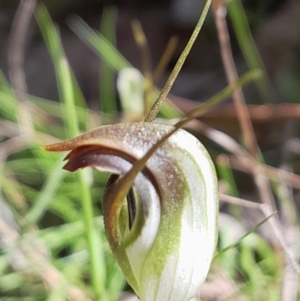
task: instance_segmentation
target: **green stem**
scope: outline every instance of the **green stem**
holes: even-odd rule
[[[181,54],[168,79],[156,101],[148,114],[145,119],[146,122],[150,122],[154,120],[160,110],[160,108],[172,87],[191,49],[201,29],[208,12],[212,0],[207,0],[198,21],[192,34],[185,48]]]
[[[84,171],[80,171],[78,176],[81,188],[82,198],[82,207],[83,209],[87,243],[90,259],[91,275],[91,279],[94,293],[96,301],[104,301],[105,299],[104,295],[105,287],[104,287],[106,275],[105,274],[105,267],[103,249],[102,242],[101,242],[94,226],[93,221],[94,216],[93,211],[92,202],[90,193],[89,188],[86,184],[85,176]]]
[[[274,95],[270,95],[270,90],[271,86],[263,62],[257,49],[250,30],[246,15],[240,0],[235,0],[230,2],[228,6],[228,10],[238,42],[244,57],[248,65],[251,70],[257,69],[261,69],[263,74],[260,80],[255,82],[258,91],[261,97],[261,100],[265,103],[270,101]]]
[[[103,255],[98,253],[103,249],[100,246],[99,236],[97,234],[93,224],[93,217],[94,219],[92,202],[90,193],[85,176],[84,171],[80,171],[78,177],[80,186],[83,212],[86,231],[87,246],[90,258],[91,272],[91,278],[95,299],[100,301],[104,300],[103,296],[104,292],[105,275],[104,264]],[[70,70],[67,62],[64,58],[62,62],[60,71],[63,79],[64,79],[64,85],[60,88],[62,88],[63,101],[66,105],[65,116],[69,131],[69,136],[74,137],[79,134],[77,118],[75,107],[72,83]]]
[[[53,196],[59,184],[63,179],[65,174],[62,168],[61,156],[58,161],[54,167],[51,171],[37,197],[34,202],[32,206],[27,213],[24,219],[25,223],[22,227],[27,227],[36,224],[43,216],[45,212],[53,198]]]
[[[110,200],[113,200],[112,206],[115,206],[115,209],[111,209],[107,218],[111,224],[115,224],[118,222],[116,220],[119,215],[118,212],[120,210],[122,203],[129,191],[135,178],[139,172],[143,169],[147,161],[161,145],[179,129],[181,128],[193,119],[200,116],[232,94],[236,89],[250,81],[260,78],[261,74],[260,70],[253,70],[248,72],[242,76],[235,82],[222,90],[217,94],[187,113],[186,115],[175,124],[173,129],[159,140],[158,142],[151,147],[143,157],[135,162],[129,172],[119,179],[118,183],[115,185],[113,190],[109,193]]]
[[[75,100],[75,95],[77,87],[74,84],[72,72],[62,47],[58,30],[53,24],[47,11],[43,6],[39,6],[36,15],[44,39],[53,61],[55,69],[58,86],[59,94],[61,102],[65,104],[62,108],[64,115],[64,119],[66,126],[68,137],[74,137],[79,134],[79,130]],[[85,225],[87,242],[87,247],[90,258],[91,272],[91,278],[94,295],[94,300],[101,301],[105,300],[104,295],[104,286],[106,282],[105,267],[103,255],[100,253],[102,249],[100,237],[95,230],[93,223],[93,207],[90,192],[83,171],[81,171],[78,176],[79,185],[82,193],[81,197],[83,212],[83,216]]]

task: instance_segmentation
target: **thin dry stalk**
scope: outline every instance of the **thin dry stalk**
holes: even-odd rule
[[[187,128],[198,131],[230,153],[234,154],[234,156],[229,156],[229,160],[231,168],[248,173],[250,173],[253,166],[256,162],[252,158],[248,156],[247,152],[231,137],[223,132],[219,131],[208,126],[198,120],[193,120],[185,127]],[[262,166],[268,178],[269,179],[277,182],[281,179],[289,186],[300,190],[300,176],[288,171],[263,164]],[[173,124],[174,120],[176,121],[177,119],[173,119],[167,123],[169,124]],[[164,122],[161,119],[160,122]]]
[[[224,149],[236,155],[237,156],[243,156],[241,157],[247,156],[247,153],[243,147],[239,144],[231,137],[223,132],[217,130],[210,127],[198,120],[194,119],[187,124],[186,128],[189,128],[197,131],[201,133],[211,140],[212,141],[219,145]]]
[[[289,120],[292,118],[300,118],[300,104],[282,104],[274,105],[270,104],[266,105],[259,105],[247,104],[247,109],[249,116],[252,121],[261,122],[275,122],[283,120]],[[216,107],[205,114],[204,118],[214,118],[222,116],[222,118],[230,118],[237,119],[237,113],[236,109],[234,105],[229,103],[220,107]],[[191,101],[183,99],[176,97],[175,100],[175,104],[179,103],[179,108],[181,108],[180,101],[184,103],[189,102],[195,106]]]
[[[261,201],[267,206],[263,208],[270,214],[276,210],[276,207],[269,183],[269,180],[262,165],[260,164],[257,152],[257,145],[252,125],[243,94],[241,88],[237,88],[233,94],[233,98],[237,111],[238,118],[240,123],[246,147],[254,160],[252,160],[252,165],[250,169],[255,181]],[[228,30],[226,20],[226,1],[215,1],[213,4],[213,10],[220,43],[221,53],[222,58],[226,74],[229,84],[235,82],[238,78],[231,50]],[[284,236],[277,215],[268,220],[271,227],[277,240],[280,244],[290,262],[298,273],[300,273],[300,268],[294,255],[287,243]]]
[[[141,54],[142,70],[143,74],[145,78],[145,87],[144,104],[144,108],[145,114],[150,110],[151,106],[151,96],[153,89],[153,80],[151,68],[151,57],[149,48],[146,37],[142,28],[141,23],[137,20],[133,20],[131,24],[134,37],[138,46],[139,46]]]
[[[264,207],[268,205],[256,203],[245,199],[231,196],[226,194],[220,193],[219,195],[220,201],[226,202],[231,204],[238,205],[245,207],[254,209],[258,209],[265,213]],[[267,215],[266,218],[270,215]]]
[[[287,262],[285,268],[283,278],[282,293],[281,300],[284,301],[297,301],[297,297],[299,292],[299,284],[298,280],[297,273],[293,267],[289,262]]]
[[[223,3],[219,0],[217,5],[213,5],[213,9],[219,40],[222,59],[227,78],[229,84],[232,84],[238,80],[238,75],[235,66],[231,50],[230,41],[226,20],[226,3]],[[246,146],[250,154],[255,158],[257,158],[257,145],[255,136],[247,108],[243,93],[240,87],[234,91],[232,96],[236,107],[239,121],[242,131]]]
[[[279,181],[280,177],[288,186],[298,189],[300,189],[300,176],[285,170],[275,168],[267,165],[263,165],[263,167],[267,175],[270,180]],[[241,171],[248,173],[250,173],[253,166],[253,161],[243,157],[230,156],[229,158],[230,166],[235,169]]]
[[[241,126],[242,132],[245,142],[246,147],[252,157],[258,160],[252,170],[256,185],[257,185],[259,194],[262,202],[269,204],[275,211],[276,209],[275,204],[267,178],[259,163],[259,158],[257,152],[257,144],[253,128],[244,97],[243,93],[241,88],[237,88],[233,94],[233,99],[236,107],[238,119]],[[229,84],[233,83],[238,79],[238,75],[235,66],[231,49],[229,35],[226,20],[226,1],[218,1],[213,5],[213,9],[220,45],[220,49],[224,67]]]
[[[285,228],[285,235],[286,239],[290,246],[291,252],[292,250],[295,255],[299,249],[300,245],[299,236],[300,235],[298,227],[299,227],[299,223],[296,209],[293,203],[292,190],[288,188],[286,184],[282,178],[278,179],[276,192],[281,204],[282,212],[282,218]],[[299,286],[297,273],[291,264],[287,261],[284,268],[282,289],[281,298],[282,301],[296,301],[300,287]],[[280,171],[283,171],[284,169],[279,170],[279,177],[280,175]]]
[[[153,82],[155,86],[157,83],[158,82],[170,61],[174,53],[178,43],[178,38],[174,36],[172,37],[171,37],[157,66],[155,69],[153,77]]]
[[[253,174],[253,168],[259,166],[264,170],[258,171],[262,174],[267,174],[268,177],[278,180],[280,176],[285,178],[286,181],[300,188],[300,176],[290,173],[286,171],[263,165],[258,165],[256,160],[252,157],[233,139],[227,135],[219,131],[210,128],[197,120],[194,120],[188,124],[188,127],[196,129],[204,134],[210,139],[230,152],[234,153],[236,156],[229,157],[229,160],[231,167],[240,167],[237,169]],[[287,243],[281,229],[278,219],[273,216],[269,221],[271,227],[277,240],[284,251],[295,271],[300,272],[300,268],[294,254]],[[267,218],[269,216],[275,211],[268,203],[258,204],[249,201],[242,203],[246,206],[262,210]],[[242,199],[221,195],[224,200],[233,202],[235,199],[239,202],[236,204],[241,204]]]
[[[7,157],[12,154],[24,149],[27,147],[27,139],[23,138],[26,136],[22,135],[19,135],[1,143],[0,146],[0,163],[6,161]]]
[[[24,63],[24,53],[26,34],[28,30],[29,24],[35,8],[36,4],[36,0],[25,0],[21,1],[13,21],[12,27],[9,40],[8,55],[9,76],[12,88],[14,89],[16,97],[19,102],[18,119],[19,119],[20,131],[22,135],[31,136],[33,132],[32,118],[29,110],[26,104],[27,96],[27,89],[23,67]]]
[[[277,239],[284,251],[286,255],[286,256],[289,260],[289,264],[293,267],[296,272],[300,274],[300,268],[297,263],[297,261],[294,254],[291,249],[287,244],[280,227],[279,227],[277,218],[276,220],[274,215],[272,217],[268,219],[268,223],[269,223],[271,228],[272,228]],[[250,208],[257,209],[261,210],[265,217],[267,218],[271,216],[274,212],[271,207],[267,204],[260,204],[251,202],[247,200],[223,194],[220,194],[220,200],[225,201],[229,203],[244,206]]]
[[[300,275],[300,267],[297,261],[295,254],[287,242],[282,230],[282,226],[277,218],[274,216],[268,220],[271,228],[277,240],[281,247],[284,251],[289,262],[296,272]],[[253,174],[253,168],[257,168],[257,164],[253,165],[253,161],[248,158],[235,157],[237,158],[228,158],[232,168],[233,167],[232,162],[234,161],[236,163],[240,161],[240,165],[248,168],[243,170]],[[268,216],[272,214],[274,211],[273,207],[266,203],[265,203],[260,206],[264,205],[266,207],[262,207],[264,214]],[[262,174],[266,174],[263,165],[259,165],[262,170],[256,172]],[[278,170],[278,173],[283,174],[282,170]],[[257,178],[254,176],[257,185]],[[260,187],[258,187],[260,192]],[[276,175],[279,177],[279,174]],[[264,183],[261,184],[264,185]]]
[[[14,208],[17,212],[22,213],[23,213],[28,210],[28,206],[27,201],[24,195],[20,184],[17,180],[14,173],[6,167],[4,172],[3,173],[3,177],[5,177],[5,181],[3,178],[2,181],[1,186],[2,190],[5,194],[10,206]],[[9,187],[5,189],[4,186]],[[6,184],[9,183],[9,186]]]
[[[235,66],[231,49],[229,35],[226,20],[226,3],[218,0],[218,4],[213,5],[213,9],[220,45],[221,54],[225,71],[229,84],[233,83],[238,79],[238,75]],[[241,126],[242,132],[245,142],[246,147],[253,158],[259,160],[257,153],[257,143],[251,121],[247,108],[243,93],[241,88],[237,88],[233,93],[233,99],[236,107],[238,119]],[[268,180],[258,162],[252,170],[255,181],[262,201],[272,206],[273,210],[276,209],[274,201],[268,182]]]

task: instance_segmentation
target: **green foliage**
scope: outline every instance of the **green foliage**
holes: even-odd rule
[[[6,223],[0,223],[0,300],[10,301],[69,300],[116,300],[125,286],[124,278],[113,257],[105,238],[103,221],[101,215],[101,201],[106,181],[107,175],[89,170],[73,175],[62,170],[62,156],[44,152],[40,146],[61,139],[68,139],[88,129],[88,122],[95,114],[88,109],[82,93],[63,49],[58,28],[53,23],[47,11],[42,5],[36,9],[36,18],[54,66],[60,98],[59,102],[43,99],[28,95],[28,105],[33,121],[33,136],[29,138],[19,136],[21,125],[18,118],[20,107],[14,93],[2,72],[0,70],[0,120],[1,124],[0,165],[0,215]],[[232,228],[222,229],[220,233],[219,253],[216,257],[212,271],[212,276],[221,269],[238,287],[237,295],[241,295],[247,300],[280,300],[280,279],[284,272],[281,263],[284,254],[278,252],[258,235],[253,233],[254,229],[233,242],[229,238]],[[101,28],[104,35],[94,31],[80,19],[74,18],[69,21],[70,26],[81,39],[96,52],[105,63],[101,77],[107,79],[102,85],[101,105],[104,111],[97,112],[97,117],[103,123],[116,123],[116,104],[112,84],[117,72],[126,67],[131,67],[130,63],[115,49],[112,29],[115,11],[107,11]],[[240,46],[250,69],[263,68],[259,56],[249,35],[248,25],[239,2],[232,1],[229,10]],[[272,181],[274,193],[297,225],[297,216],[295,208],[289,205],[290,197],[282,193],[285,188],[281,181]],[[229,185],[229,195],[238,196],[238,189],[229,165],[220,165],[220,177]],[[161,117],[173,118],[183,115],[171,102],[165,102],[161,110]],[[265,76],[257,82],[257,88],[262,98],[266,97],[269,84]],[[233,215],[239,220],[239,212],[234,211]],[[77,293],[78,299],[70,297]],[[12,148],[10,142],[15,143]]]

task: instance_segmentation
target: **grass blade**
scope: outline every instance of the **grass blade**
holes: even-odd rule
[[[79,130],[74,93],[74,83],[72,73],[62,47],[59,35],[50,18],[45,8],[40,7],[37,13],[37,18],[43,32],[46,43],[51,54],[57,75],[57,78],[61,101],[65,104],[64,111],[64,119],[67,126],[67,137],[73,137],[79,134]],[[97,234],[93,224],[93,209],[91,197],[84,172],[83,171],[76,175],[80,186],[84,222],[85,222],[87,241],[87,247],[90,258],[91,276],[93,289],[96,300],[104,300],[105,267],[103,253],[102,243],[99,236]]]

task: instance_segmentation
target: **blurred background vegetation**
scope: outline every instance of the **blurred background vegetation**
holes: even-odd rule
[[[0,7],[0,226],[0,300],[131,300],[135,299],[114,261],[104,236],[101,212],[101,200],[107,176],[90,170],[77,174],[70,174],[62,170],[63,156],[44,152],[39,146],[74,136],[101,124],[142,120],[143,112],[131,103],[131,99],[142,102],[143,92],[129,91],[116,84],[118,72],[126,67],[134,67],[153,80],[158,90],[162,87],[187,41],[200,14],[204,2],[195,0],[143,1],[134,0],[112,1],[89,0],[37,1],[10,1],[0,0]],[[262,68],[264,77],[243,89],[250,118],[257,142],[256,148],[259,155],[256,165],[239,154],[238,147],[247,148],[244,133],[241,129],[239,113],[231,99],[210,111],[188,127],[206,146],[214,159],[219,175],[221,192],[234,204],[227,204],[221,200],[219,254],[214,261],[209,279],[201,288],[201,300],[299,300],[299,267],[300,235],[299,231],[300,183],[299,97],[300,93],[300,2],[296,0],[231,0],[228,5],[227,23],[236,69],[240,75],[250,69]],[[224,88],[227,82],[221,57],[215,18],[211,12],[172,90],[167,103],[162,109],[160,122],[180,116]],[[255,232],[239,240],[246,233],[267,217],[260,204],[267,205],[278,213],[274,222],[267,222]],[[143,89],[143,79],[136,70],[135,77],[130,73],[120,79],[128,85],[133,83],[139,89]],[[135,39],[141,31],[136,20],[139,20],[147,40],[147,45],[139,46]],[[258,205],[254,208],[240,206],[245,198]],[[261,187],[258,179],[261,175],[266,185]],[[220,251],[235,242],[238,242],[225,252]]]

